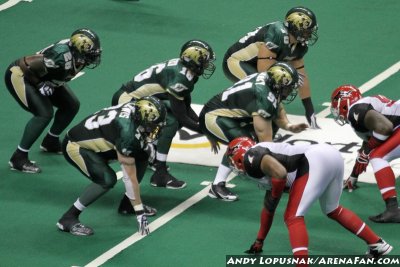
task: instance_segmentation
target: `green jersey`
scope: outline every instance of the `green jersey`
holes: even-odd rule
[[[145,96],[155,96],[163,100],[168,99],[168,94],[172,95],[179,100],[183,100],[190,95],[194,88],[194,84],[198,81],[198,77],[193,75],[182,63],[180,59],[176,58],[152,66],[138,74],[133,78],[134,79],[123,86],[123,91],[131,97],[138,99]]]
[[[267,73],[258,73],[249,76],[242,80],[236,83],[231,87],[210,99],[204,106],[204,110],[209,114],[221,117],[226,117],[240,120],[248,122],[252,122],[254,115],[258,115],[266,119],[272,119],[276,117],[278,112],[278,102],[275,96],[265,82]]]
[[[226,53],[225,58],[232,57],[239,59],[241,61],[249,62],[255,66],[257,66],[257,58],[259,47],[263,45],[266,45],[268,49],[275,53],[277,61],[289,61],[303,58],[308,51],[308,47],[299,43],[291,46],[289,43],[289,33],[283,22],[277,21],[257,28],[253,31],[249,32],[243,37],[230,47]]]
[[[69,39],[65,39],[49,46],[45,48],[38,52],[38,54],[44,54],[44,60],[48,73],[41,79],[44,81],[48,81],[52,82],[56,86],[60,86],[69,81],[84,67],[76,70],[72,54],[71,49],[68,45]]]
[[[71,142],[76,142],[82,147],[93,151],[97,153],[105,153],[115,151],[115,150],[126,156],[133,157],[138,157],[143,155],[143,148],[145,142],[138,128],[134,123],[133,118],[135,110],[131,103],[126,103],[124,104],[103,109],[89,116],[70,130],[69,130],[67,134]]]

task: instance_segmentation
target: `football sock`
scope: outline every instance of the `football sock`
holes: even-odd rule
[[[330,218],[336,221],[340,224],[345,228],[365,241],[368,244],[378,243],[379,238],[357,215],[351,211],[339,205],[336,209],[327,215]]]
[[[286,223],[289,233],[289,237],[292,249],[293,255],[308,255],[308,235],[304,219],[304,217],[293,217],[295,218],[288,219],[287,218]]]

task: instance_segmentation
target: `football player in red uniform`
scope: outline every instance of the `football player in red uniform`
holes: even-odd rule
[[[343,85],[334,90],[331,97],[331,112],[336,122],[341,125],[350,124],[355,132],[363,141],[350,177],[345,181],[344,188],[351,191],[357,188],[357,180],[359,175],[365,171],[369,163],[371,164],[379,190],[386,205],[386,210],[382,213],[375,216],[370,216],[369,219],[378,223],[400,223],[400,212],[395,185],[395,175],[389,164],[389,162],[400,157],[400,148],[399,144],[400,134],[398,127],[400,124],[400,103],[381,95],[362,97],[360,90],[352,85]]]
[[[377,235],[354,213],[339,204],[342,188],[342,183],[344,168],[344,163],[339,151],[327,144],[303,144],[293,145],[286,143],[280,143],[264,142],[257,144],[251,139],[247,137],[241,137],[235,139],[228,144],[227,155],[233,168],[254,178],[268,180],[271,184],[264,197],[264,206],[261,213],[261,225],[256,240],[246,252],[251,254],[262,252],[263,243],[270,229],[276,209],[285,186],[290,188],[288,203],[284,214],[284,218],[288,231],[294,257],[308,256],[308,235],[304,218],[311,205],[318,200],[323,213],[340,224],[345,228],[365,241],[368,245],[367,256],[376,258],[389,253],[393,248]]]

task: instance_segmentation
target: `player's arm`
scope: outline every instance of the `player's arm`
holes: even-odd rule
[[[122,154],[117,151],[118,160],[126,173],[131,183],[132,188],[134,196],[134,199],[131,199],[131,203],[133,207],[142,205],[142,203],[140,195],[140,188],[139,183],[137,177],[135,160],[133,157],[129,157]]]
[[[187,107],[184,99],[179,99],[173,95],[169,93],[169,98],[171,105],[171,110],[173,114],[181,125],[199,133],[201,133],[201,131],[198,122],[189,117],[187,111]]]
[[[369,139],[366,153],[370,154],[368,153],[373,149],[377,147],[387,140],[393,131],[393,123],[383,115],[375,110],[371,109],[372,110],[367,111],[365,115],[364,122],[366,128],[372,131],[372,135]]]
[[[199,121],[199,118],[196,112],[192,109],[191,104],[192,100],[191,99],[191,95],[187,96],[186,95],[185,100],[186,108],[188,116],[193,120],[197,122]]]
[[[306,123],[292,124],[289,121],[287,117],[287,115],[282,103],[280,103],[278,109],[278,115],[274,120],[274,121],[278,126],[280,128],[294,133],[298,133],[308,128],[308,125]]]
[[[311,95],[310,85],[307,73],[305,67],[303,58],[295,60],[294,60],[289,63],[293,66],[293,67],[297,69],[299,76],[300,81],[299,94],[301,99],[304,99],[312,96]]]
[[[260,167],[263,173],[267,176],[274,177],[270,180],[272,180],[272,189],[266,191],[264,198],[264,206],[261,212],[260,219],[260,227],[255,242],[251,245],[250,249],[245,252],[253,255],[262,252],[263,243],[272,225],[273,220],[275,211],[278,204],[284,188],[286,181],[287,172],[283,165],[279,163],[276,159],[271,156],[267,154],[263,156],[261,162]]]
[[[125,186],[128,194],[130,195],[129,199],[135,211],[138,223],[139,233],[143,235],[148,235],[150,232],[146,215],[144,213],[144,208],[141,200],[140,193],[140,188],[137,176],[135,160],[133,157],[129,157],[122,154],[117,151],[117,156],[123,170],[125,176],[129,176],[123,179],[129,178],[129,183],[128,181],[124,181]]]
[[[266,45],[261,45],[258,52],[257,61],[257,71],[260,72],[264,72],[272,65],[277,61],[276,58],[277,55],[269,49],[268,49]]]
[[[44,57],[41,53],[36,55],[26,56],[20,59],[19,61],[19,65],[24,74],[25,78],[30,82],[35,85],[39,84],[41,80],[42,77],[48,73],[47,68],[44,61]]]
[[[271,119],[266,119],[259,115],[253,115],[253,126],[259,142],[272,142],[273,134],[272,127],[272,123]]]

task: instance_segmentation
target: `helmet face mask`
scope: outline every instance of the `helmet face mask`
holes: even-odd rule
[[[91,30],[87,29],[79,29],[72,33],[70,40],[70,45],[73,49],[74,55],[77,62],[84,65],[88,68],[92,69],[96,67],[100,64],[101,60],[101,53],[102,51],[100,46],[100,42],[99,38],[96,33]]]
[[[345,125],[348,121],[348,114],[350,106],[357,101],[362,98],[361,93],[358,88],[352,85],[342,85],[334,90],[331,96],[331,113],[336,123],[337,123],[341,126]]]
[[[305,45],[311,46],[316,43],[318,39],[318,35],[317,33],[318,29],[318,25],[317,23],[315,14],[309,9],[304,7],[296,7],[289,10],[286,15],[285,20],[285,24],[288,29],[289,33],[295,37],[297,41]]]
[[[216,67],[213,62],[215,59],[215,55],[212,49],[206,42],[199,40],[190,40],[183,45],[181,49],[180,58],[184,66],[188,68],[198,76],[201,76],[206,79],[210,78],[214,72]]]
[[[274,93],[279,102],[287,104],[293,101],[297,95],[298,91],[297,89],[299,86],[299,75],[296,69],[289,64],[284,62],[277,62],[272,65],[267,71],[267,78],[266,83]]]
[[[135,120],[139,125],[138,129],[144,136],[147,142],[152,142],[158,139],[161,129],[165,126],[166,114],[166,109],[164,105],[160,100],[156,98],[151,96],[147,96],[139,99],[134,103],[135,109]]]
[[[247,151],[253,146],[257,143],[252,139],[248,137],[238,137],[240,138],[236,138],[229,143],[228,146],[226,154],[228,158],[231,167],[235,173],[240,174],[244,174],[246,173],[244,163],[244,156]]]

